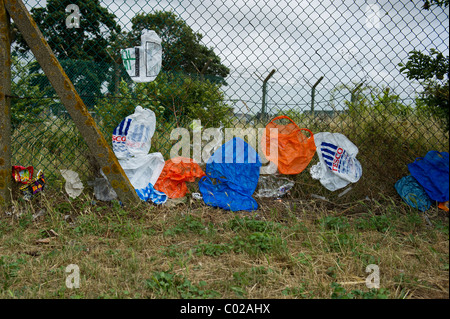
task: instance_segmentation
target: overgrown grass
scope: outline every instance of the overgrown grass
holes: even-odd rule
[[[37,124],[17,127],[13,135],[14,165],[34,166],[36,171],[42,168],[47,178],[46,189],[30,202],[24,201],[17,189],[13,189],[14,204],[0,213],[0,298],[280,298],[449,298],[449,235],[448,214],[434,207],[425,213],[420,213],[402,202],[393,186],[397,180],[408,174],[407,164],[431,150],[448,151],[449,142],[448,133],[441,130],[433,119],[414,114],[396,115],[360,110],[358,114],[344,113],[325,118],[289,114],[299,126],[308,128],[314,132],[341,132],[359,147],[358,157],[364,172],[358,183],[349,186],[345,195],[340,191],[330,192],[310,176],[309,169],[291,178],[296,184],[282,200],[259,200],[258,211],[233,213],[209,207],[191,198],[175,207],[156,206],[146,203],[134,208],[124,208],[116,201],[106,203],[93,200],[93,189],[86,184],[96,174],[89,163],[86,146],[77,134],[73,124],[57,119],[47,120]],[[67,197],[59,171],[62,167],[79,172],[86,188],[76,200]],[[152,152],[161,151],[168,160],[170,148],[177,141],[170,141],[170,129],[177,126],[173,123],[160,123],[152,140]],[[80,270],[80,288],[71,289],[66,286],[66,266],[77,264]],[[377,265],[380,270],[380,289],[368,289],[365,282],[368,275],[365,270],[368,265]],[[239,125],[244,128],[261,128],[266,124],[256,121]],[[317,163],[317,154],[310,165]]]
[[[298,114],[292,110],[287,114],[302,128],[308,128],[315,134],[319,132],[342,133],[360,149],[357,157],[363,167],[363,174],[358,183],[351,185],[352,189],[348,194],[341,198],[338,192],[330,193],[316,180],[312,179],[309,173],[310,167],[319,161],[316,154],[309,165],[301,174],[289,177],[297,181],[292,194],[299,198],[307,198],[311,193],[326,197],[338,203],[369,197],[378,199],[380,194],[391,197],[396,195],[394,185],[397,180],[409,174],[407,165],[419,157],[423,157],[429,150],[449,151],[449,133],[442,130],[436,119],[412,112],[402,115],[363,108],[357,112],[337,113],[331,117],[313,117],[309,114]],[[46,118],[42,122],[18,127],[13,134],[13,165],[34,166],[35,170],[43,169],[49,182],[46,186],[61,191],[64,186],[59,169],[71,169],[77,172],[85,183],[99,175],[98,167],[94,168],[92,157],[73,123],[68,120]],[[170,159],[172,146],[179,141],[170,139],[171,131],[178,126],[175,122],[157,122],[156,131],[152,139],[152,147],[150,152],[161,152],[166,160]],[[268,121],[261,121],[256,118],[248,124],[237,120],[232,124],[234,128],[263,128]],[[255,148],[258,148],[261,137],[257,137]],[[202,141],[203,148],[209,141]],[[108,136],[112,132],[103,132]],[[201,123],[206,127],[208,123]],[[203,169],[205,164],[201,163]],[[103,124],[98,126],[103,128]]]
[[[86,190],[78,199],[70,200],[62,193],[45,192],[30,202],[14,202],[14,206],[2,212],[0,220],[0,298],[155,298],[162,299],[259,298],[288,299],[301,298],[322,299],[339,298],[364,299],[373,298],[449,298],[449,238],[448,213],[433,208],[425,214],[411,208],[396,198],[386,198],[380,201],[364,200],[339,204],[321,200],[301,200],[288,196],[281,201],[260,201],[260,208],[254,212],[229,212],[209,207],[193,199],[172,209],[145,203],[134,209],[123,207],[116,201],[109,203],[94,201]],[[365,280],[369,274],[364,270],[372,263],[380,268],[380,289],[367,288]],[[80,288],[66,287],[66,266],[76,263],[80,270]]]

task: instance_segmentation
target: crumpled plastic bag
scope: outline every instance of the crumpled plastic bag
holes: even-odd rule
[[[256,192],[255,196],[260,197],[272,197],[276,198],[284,196],[295,184],[295,182],[287,178],[279,176],[273,175],[261,175],[259,179],[257,192]]]
[[[362,174],[362,168],[360,163],[356,158],[358,153],[358,149],[347,137],[340,133],[323,132],[315,134],[314,138],[316,146],[316,149],[320,162],[310,168],[310,174],[313,179],[318,179],[322,185],[330,191],[334,191],[342,188],[351,183],[356,183],[360,178]]]
[[[309,164],[316,152],[316,147],[313,134],[309,129],[301,128],[291,119],[287,116],[282,115],[274,118],[267,124],[261,140],[263,153],[268,160],[276,164],[280,173],[292,175],[301,173]],[[285,119],[290,120],[290,123],[286,125],[277,124],[275,121]],[[277,154],[270,154],[271,144],[276,146]],[[277,133],[276,137],[272,136],[270,132],[273,128]],[[308,137],[303,133],[308,131],[309,137]]]
[[[100,168],[100,172],[102,176],[102,177],[95,178],[94,183],[93,181],[92,185],[94,189],[94,195],[97,200],[104,201],[111,201],[117,198],[117,195],[114,189],[101,169]]]
[[[79,177],[78,173],[75,172],[71,170],[61,169],[60,170],[60,171],[62,175],[66,182],[65,185],[65,189],[70,198],[74,198],[78,197],[82,192],[84,188],[83,184]]]
[[[261,163],[259,155],[252,147],[239,137],[235,137],[224,144],[208,159],[206,166],[206,176],[202,177],[199,183],[199,188],[204,201],[207,205],[233,211],[252,211],[258,209],[258,204],[252,197],[258,183],[260,173]]]
[[[124,67],[134,82],[149,82],[154,81],[161,69],[162,63],[162,52],[161,39],[154,30],[143,30],[141,36],[141,45],[133,48],[128,48],[121,50],[121,55]]]
[[[402,178],[395,183],[395,188],[403,200],[408,204],[413,207],[418,209],[423,212],[427,210],[431,207],[432,203],[424,188],[423,188],[411,174]]]
[[[139,157],[147,155],[151,147],[151,140],[154,134],[156,127],[156,117],[154,112],[149,109],[145,109],[138,105],[135,109],[134,113],[125,117],[114,130],[112,136],[112,144],[114,153],[119,160],[124,159],[128,159],[134,157]]]
[[[161,204],[165,203],[167,199],[167,195],[154,189],[154,185],[158,179],[163,169],[165,163],[161,153],[153,153],[143,156],[119,160],[119,162],[130,181],[130,182],[135,189],[140,198],[144,201],[150,200],[156,204]]]
[[[32,199],[36,194],[41,192],[44,190],[45,184],[45,179],[43,171],[39,170],[35,178],[32,179],[28,181],[28,183],[20,187],[19,189],[23,192],[24,196],[23,198],[28,201]]]
[[[184,197],[188,191],[186,182],[194,182],[196,178],[200,178],[206,175],[205,174],[198,164],[193,159],[180,157],[175,158],[166,161],[163,169],[154,187],[157,190],[166,194],[170,199]]]
[[[424,189],[431,199],[438,202],[444,202],[449,201],[449,153],[447,152],[429,151],[423,158],[419,157],[412,163],[408,164],[408,168],[411,174]]]
[[[25,167],[16,165],[12,167],[12,175],[15,181],[20,183],[25,184],[29,183],[32,180],[33,176],[33,170],[34,170],[33,166],[31,166]]]
[[[151,147],[151,139],[155,131],[156,125],[156,118],[154,112],[148,109],[144,109],[140,106],[137,106],[134,113],[128,116],[114,129],[112,138],[113,150],[121,166],[141,200],[146,201],[150,200],[156,204],[161,204],[165,203],[167,199],[167,195],[154,189],[154,185],[157,181],[163,169],[165,162],[162,154],[158,152],[148,154]]]

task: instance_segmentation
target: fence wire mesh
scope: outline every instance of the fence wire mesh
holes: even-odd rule
[[[434,78],[434,85],[442,84],[448,100],[448,17],[448,1],[291,1],[164,1],[58,0],[38,1],[26,0],[26,4],[44,36],[108,141],[114,128],[139,105],[153,110],[157,118],[157,128],[152,140],[152,152],[161,152],[167,161],[175,141],[170,139],[170,132],[177,127],[189,128],[193,120],[200,120],[202,127],[231,127],[262,128],[276,115],[287,115],[299,125],[314,132],[340,132],[360,148],[358,157],[363,167],[362,187],[381,190],[408,173],[406,165],[431,149],[448,150],[448,112],[441,113],[421,94],[430,87],[402,72],[400,63],[406,64],[413,50],[422,52],[427,57],[438,57],[432,52],[441,52],[446,66],[445,77]],[[12,66],[12,117],[13,165],[31,166],[44,170],[50,182],[60,178],[59,169],[73,169],[87,180],[98,173],[89,151],[22,37],[13,24]],[[157,78],[150,83],[133,83],[125,69],[119,50],[140,45],[140,37],[143,29],[155,30],[162,40],[163,52],[162,68]],[[74,25],[78,11],[79,26]],[[74,3],[80,11],[71,10]]]

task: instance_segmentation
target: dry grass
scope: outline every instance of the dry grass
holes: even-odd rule
[[[253,212],[229,212],[207,206],[191,198],[175,207],[159,207],[146,203],[134,208],[123,208],[117,203],[94,202],[92,188],[86,187],[82,195],[73,201],[64,192],[64,181],[58,179],[60,168],[75,169],[85,182],[93,173],[83,154],[83,142],[74,138],[73,126],[60,130],[44,123],[14,131],[15,158],[23,160],[18,165],[42,167],[49,178],[45,191],[31,202],[24,202],[15,188],[14,205],[0,213],[0,298],[141,298],[174,299],[189,298],[297,299],[361,298],[422,299],[449,298],[449,235],[448,214],[434,207],[423,214],[402,203],[393,185],[398,179],[408,174],[407,164],[432,149],[448,151],[448,133],[441,132],[431,120],[425,123],[410,118],[404,122],[396,118],[376,117],[353,119],[341,114],[340,118],[309,122],[299,118],[298,124],[315,132],[326,131],[343,133],[358,146],[363,175],[347,194],[339,197],[340,191],[329,192],[306,171],[292,178],[297,184],[283,200],[258,200],[260,208]],[[371,290],[366,287],[366,267],[372,263],[380,268],[380,290]],[[77,264],[80,270],[80,288],[71,289],[66,286],[66,266]],[[170,131],[163,131],[155,135],[152,145],[158,148],[168,144]],[[310,164],[318,163],[317,154]],[[322,201],[311,195],[326,197]],[[263,127],[254,123],[251,127]],[[67,163],[72,167],[61,167]]]
[[[0,223],[0,298],[189,298],[295,299],[300,298],[324,299],[335,298],[409,298],[413,299],[449,298],[448,267],[449,263],[448,214],[433,208],[426,215],[420,214],[396,199],[361,200],[339,204],[310,198],[300,200],[291,194],[281,201],[261,200],[258,211],[233,213],[210,207],[192,199],[174,208],[158,207],[147,203],[135,208],[121,208],[118,203],[93,202],[87,189],[78,199],[70,200],[62,193],[45,193],[30,203],[18,202],[7,212],[2,212]],[[371,290],[366,287],[365,279],[368,275],[365,270],[368,264],[377,264],[380,270],[380,290]],[[68,275],[65,270],[69,264],[77,264],[80,270],[80,288],[68,289],[65,281]]]

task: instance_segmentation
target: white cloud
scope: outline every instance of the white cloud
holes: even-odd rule
[[[366,80],[375,85],[394,83],[402,92],[396,93],[411,95],[411,90],[415,85],[405,81],[405,77],[399,73],[397,64],[405,60],[409,51],[415,49],[424,50],[435,47],[448,54],[448,21],[449,11],[438,8],[428,11],[420,10],[421,1],[361,0],[352,1],[284,0],[248,1],[238,0],[146,1],[102,0],[102,4],[117,15],[118,21],[127,31],[131,28],[130,19],[137,13],[148,13],[158,10],[172,10],[187,22],[194,30],[204,36],[203,43],[214,50],[221,58],[223,63],[233,71],[227,82],[231,85],[226,89],[231,99],[242,98],[250,99],[257,105],[261,98],[259,76],[267,75],[274,67],[277,71],[272,79],[286,85],[275,92],[267,92],[283,101],[308,101],[308,95],[300,96],[298,86],[305,86],[304,78],[312,83],[321,76],[325,77],[318,90],[329,90],[338,84]],[[28,0],[28,6],[36,6],[36,1]],[[38,6],[44,6],[46,1],[38,1]],[[317,96],[328,96],[322,92]]]

